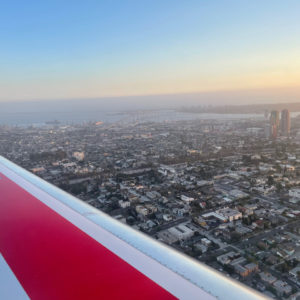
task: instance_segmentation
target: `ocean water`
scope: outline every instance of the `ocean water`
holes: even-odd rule
[[[120,123],[141,122],[147,122],[151,121],[156,122],[184,120],[219,119],[245,119],[249,118],[262,119],[263,114],[206,114],[177,112],[174,108],[170,108],[170,103],[167,103],[169,108],[164,107],[165,102],[155,102],[145,99],[142,101],[124,101],[124,99],[90,99],[88,100],[81,99],[77,100],[65,100],[61,101],[55,100],[51,101],[47,100],[42,101],[22,102],[12,102],[0,103],[0,125],[18,125],[22,126],[33,125],[42,125],[48,122],[58,121],[62,124],[76,124],[80,123],[101,121],[107,123],[122,122]],[[300,114],[298,113],[291,113],[292,117]]]
[[[118,122],[122,123],[145,122],[162,122],[166,121],[189,120],[214,119],[228,119],[263,118],[263,115],[243,114],[199,114],[179,112],[172,110],[155,110],[133,111],[106,111],[84,110],[80,111],[72,110],[49,112],[36,110],[31,112],[5,112],[7,113],[0,112],[0,125],[18,125],[22,126],[31,125],[43,125],[47,122],[59,121],[62,124],[76,124],[101,121],[107,123],[113,123]]]

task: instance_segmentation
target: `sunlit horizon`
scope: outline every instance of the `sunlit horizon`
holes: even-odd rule
[[[129,97],[152,95],[167,95],[219,93],[219,104],[225,103],[228,92],[240,93],[242,104],[252,102],[245,95],[250,90],[261,94],[262,101],[266,97],[265,101],[300,101],[300,89],[300,22],[298,15],[300,3],[294,0],[284,1],[252,1],[248,3],[230,0],[214,3],[203,1],[193,1],[186,3],[179,1],[153,1],[147,4],[136,1],[118,1],[113,4],[91,1],[87,3],[63,1],[56,1],[37,3],[33,1],[18,4],[6,3],[2,5],[0,36],[2,44],[0,51],[0,102],[17,101],[84,98]],[[257,103],[258,96],[252,100]]]

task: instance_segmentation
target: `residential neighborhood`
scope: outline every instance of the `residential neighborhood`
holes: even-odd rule
[[[185,121],[118,123],[48,124],[43,126],[0,126],[0,154],[17,164],[124,223],[216,269],[221,272],[258,290],[270,297],[280,299],[295,299],[299,296],[300,280],[300,118],[293,118],[291,130],[289,135],[266,134],[266,119],[195,120]]]

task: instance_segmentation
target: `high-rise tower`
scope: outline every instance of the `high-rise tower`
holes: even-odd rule
[[[279,116],[279,111],[272,111],[270,117],[271,134],[272,138],[276,139],[275,138],[277,137],[278,129],[280,121]]]
[[[290,134],[291,121],[290,118],[290,113],[288,109],[283,109],[281,113],[281,133],[285,136],[289,136]]]

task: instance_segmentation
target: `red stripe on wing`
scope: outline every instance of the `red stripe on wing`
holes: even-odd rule
[[[134,299],[174,299],[174,296],[123,260],[57,213],[8,178],[1,174],[0,185],[0,251],[31,299]]]

